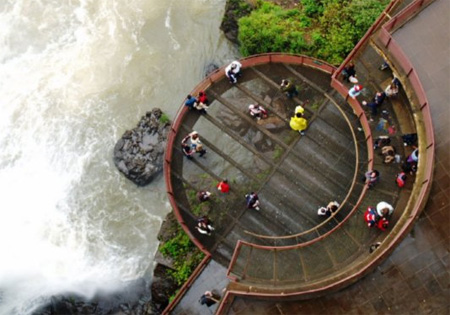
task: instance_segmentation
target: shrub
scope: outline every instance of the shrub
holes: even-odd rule
[[[175,269],[169,271],[169,274],[176,283],[180,286],[187,280],[193,271],[203,258],[204,254],[198,249],[194,245],[190,240],[187,234],[179,227],[176,235],[171,239],[160,246],[159,250],[165,257],[170,256],[174,261],[174,265]]]
[[[239,39],[241,53],[245,56],[269,52],[282,52],[302,54],[307,54],[334,64],[339,64],[352,49],[379,15],[390,0],[302,0],[299,9],[291,9],[285,10],[275,4],[266,2],[259,2],[257,8],[248,16],[239,19]]]
[[[239,33],[238,38],[241,45],[241,53],[245,56],[258,53],[286,51],[284,52],[294,52],[306,46],[302,30],[309,22],[308,18],[301,15],[300,11],[296,9],[288,10],[284,10],[280,7],[271,3],[263,2],[258,9],[254,11],[248,16],[244,17],[239,20]]]

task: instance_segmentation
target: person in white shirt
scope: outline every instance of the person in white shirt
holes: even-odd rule
[[[241,76],[241,72],[242,64],[238,61],[232,61],[225,69],[225,73],[231,83],[233,84],[237,83],[237,78]]]
[[[376,207],[377,213],[380,217],[386,217],[392,215],[394,209],[391,205],[386,202],[382,201],[383,202],[379,202]]]

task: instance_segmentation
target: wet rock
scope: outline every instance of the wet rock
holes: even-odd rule
[[[238,44],[238,19],[244,16],[249,15],[253,8],[249,1],[243,0],[234,0],[232,1],[228,0],[226,4],[225,11],[220,28],[224,33],[225,37],[233,43]]]
[[[217,64],[211,63],[207,65],[204,70],[205,76],[206,77],[210,74],[220,68],[216,65]]]
[[[114,148],[113,159],[115,164],[119,171],[132,181],[139,186],[144,186],[148,184],[162,171],[163,165],[164,152],[166,144],[167,135],[170,127],[169,123],[161,123],[160,119],[162,115],[162,110],[155,108],[151,111],[146,113],[139,122],[136,128],[126,131],[116,144]]]
[[[175,292],[178,287],[176,283],[172,280],[168,273],[168,271],[171,269],[159,264],[154,268],[154,275],[151,287],[152,303],[157,312],[162,312],[166,308],[169,303],[169,299],[171,295]]]

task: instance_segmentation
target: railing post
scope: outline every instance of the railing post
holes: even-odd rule
[[[389,38],[385,46],[385,48],[388,48],[389,44],[390,45],[392,38],[389,34]]]
[[[397,17],[396,15],[394,18],[391,26],[391,30],[394,28],[398,18]]]
[[[410,75],[413,71],[414,69],[415,68],[411,67],[406,76],[408,79]]]

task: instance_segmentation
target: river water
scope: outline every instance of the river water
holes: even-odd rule
[[[147,187],[139,188],[119,174],[112,161],[113,147],[125,130],[133,128],[144,113],[157,106],[173,118],[184,98],[203,77],[205,67],[212,62],[220,66],[239,56],[237,51],[223,36],[219,28],[226,0],[16,0],[0,2],[0,103],[0,194],[2,203],[0,225],[0,314],[27,314],[46,302],[49,296],[67,292],[77,293],[89,298],[100,292],[114,292],[122,289],[128,282],[138,279],[150,280],[157,243],[156,236],[163,218],[170,211],[162,176]]]

